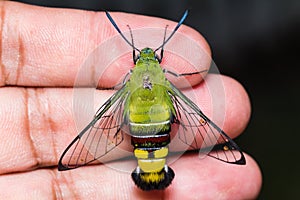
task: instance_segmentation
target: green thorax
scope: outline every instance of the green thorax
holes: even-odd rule
[[[142,134],[146,135],[169,131],[170,127],[171,119],[175,112],[175,110],[171,101],[168,91],[170,91],[170,83],[165,77],[165,75],[156,58],[153,50],[149,48],[145,48],[141,50],[139,59],[138,59],[135,67],[132,71],[130,79],[127,83],[127,86],[130,92],[126,107],[126,114],[128,121],[131,125],[133,134]]]

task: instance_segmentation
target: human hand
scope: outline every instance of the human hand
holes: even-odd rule
[[[243,166],[230,165],[208,157],[200,160],[197,154],[189,153],[185,154],[177,161],[171,165],[177,175],[170,186],[164,191],[143,192],[135,187],[129,174],[114,170],[104,165],[87,166],[72,171],[58,172],[57,167],[58,160],[62,152],[77,133],[72,111],[73,87],[80,66],[90,52],[102,42],[116,33],[104,14],[77,10],[57,9],[40,7],[6,1],[1,3],[1,44],[0,101],[0,197],[7,199],[39,199],[43,198],[74,199],[135,199],[150,198],[157,199],[161,198],[172,199],[188,198],[211,199],[252,199],[256,197],[261,187],[261,176],[258,166],[252,158],[246,155],[247,164]],[[225,105],[226,113],[223,129],[233,138],[241,133],[247,124],[250,116],[250,103],[246,93],[239,83],[229,77],[218,75],[207,75],[207,81],[212,81],[216,78],[222,78],[226,95]],[[120,18],[120,29],[125,30],[128,23],[133,27],[164,27],[167,23],[171,25],[175,23],[160,19],[121,13],[114,13],[114,19]],[[209,48],[204,39],[197,32],[183,25],[178,31],[191,37],[209,52]],[[207,91],[200,86],[195,88],[194,93],[202,98],[207,98]],[[114,92],[99,90],[98,94],[102,103]],[[130,68],[124,68],[124,71],[115,71],[116,76],[127,73]],[[202,100],[201,108],[209,108],[208,101]],[[115,165],[126,165],[128,161],[117,161]],[[168,60],[170,66],[176,61]],[[113,81],[106,85],[114,85]]]

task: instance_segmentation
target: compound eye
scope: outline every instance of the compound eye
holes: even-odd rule
[[[153,51],[151,48],[145,48],[143,52],[146,54],[150,54],[154,52]]]

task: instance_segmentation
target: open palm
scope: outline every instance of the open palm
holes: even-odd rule
[[[0,197],[4,199],[48,199],[52,198],[63,199],[174,199],[252,199],[256,197],[261,188],[261,176],[259,168],[253,159],[246,154],[246,166],[230,165],[208,157],[200,160],[197,153],[186,153],[171,165],[176,174],[174,181],[165,191],[159,191],[145,192],[138,189],[131,180],[130,174],[118,171],[103,165],[86,166],[75,170],[63,172],[57,171],[57,163],[62,152],[78,132],[72,113],[73,87],[79,67],[90,52],[102,42],[116,33],[102,12],[98,13],[85,11],[47,8],[5,1],[0,2],[2,15],[1,38],[0,94]],[[241,133],[247,125],[250,114],[250,105],[248,97],[242,86],[237,82],[229,77],[218,75],[207,75],[207,81],[213,81],[218,78],[222,78],[226,95],[225,104],[226,115],[223,128],[231,137],[235,137]],[[115,18],[121,18],[120,29],[125,28],[128,23],[133,27],[164,27],[167,23],[172,26],[176,23],[160,19],[121,13],[114,13]],[[197,32],[183,25],[179,31],[187,35],[209,52],[209,47],[203,38]],[[104,102],[114,91],[100,90],[96,92],[100,101]],[[123,71],[114,71],[112,78],[105,81],[104,85],[111,86],[115,84],[114,78],[124,75]],[[200,98],[206,98],[205,90],[200,84],[192,91]],[[130,165],[132,161],[116,161],[114,166]],[[209,102],[204,99],[201,108],[209,108]],[[169,66],[176,60],[167,60]]]

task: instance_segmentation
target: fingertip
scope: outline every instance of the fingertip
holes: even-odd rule
[[[166,196],[170,198],[174,197],[181,198],[179,197],[186,198],[191,196],[201,199],[233,199],[255,199],[258,195],[260,191],[262,183],[261,172],[255,160],[245,153],[245,156],[247,161],[247,165],[235,165],[222,162],[210,157],[206,157],[200,160],[197,154],[185,154],[185,155],[172,165],[171,165],[176,173],[174,181],[170,187],[165,191],[167,192]]]
[[[246,191],[248,192],[248,196],[251,196],[252,194],[252,198],[250,199],[256,199],[258,196],[261,190],[263,182],[263,178],[261,170],[258,164],[254,159],[254,158],[249,155],[246,153],[243,154],[245,155],[248,168],[247,169],[247,176],[249,176],[248,180],[246,183],[248,186]],[[241,184],[244,184],[242,181]],[[251,179],[253,180],[250,180]]]
[[[227,125],[224,127],[225,131],[226,131],[230,132],[232,137],[236,137],[237,136],[245,130],[250,119],[251,113],[251,106],[250,99],[246,90],[241,83],[234,79],[230,77],[226,76],[224,76],[225,89],[226,101],[226,121],[228,121]]]

